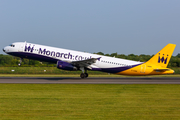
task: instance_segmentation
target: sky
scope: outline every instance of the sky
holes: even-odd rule
[[[14,42],[27,42],[74,50],[93,53],[102,52],[106,54],[116,53],[125,55],[132,54],[138,55],[142,54],[151,55],[155,54],[170,42],[177,45],[173,55],[177,55],[180,51],[180,0],[0,0],[0,54],[4,54],[2,48]]]

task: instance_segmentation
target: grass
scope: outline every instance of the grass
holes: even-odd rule
[[[0,77],[80,77],[80,74],[58,74],[60,75],[56,74],[0,74]],[[94,75],[89,73],[89,77],[87,78],[99,77],[103,77],[101,78],[106,77],[104,78],[112,77],[123,78],[130,77],[134,77],[132,78],[137,77],[137,78],[141,77],[180,77],[180,76],[179,74],[175,75],[161,75],[145,76],[128,76],[120,75],[110,74],[106,74],[100,75],[102,74],[96,75]]]
[[[44,75],[49,74],[64,75],[78,75],[82,72],[80,71],[69,71],[58,69],[55,67],[0,67],[0,74],[40,74]],[[101,72],[97,71],[88,71],[89,74],[94,75],[107,75],[108,73]],[[173,68],[171,69],[175,70],[175,74],[180,74],[180,68]]]
[[[165,120],[174,119],[180,119],[180,85],[112,85],[74,84],[0,84],[0,119],[7,119],[30,120],[63,119],[90,119],[100,120],[109,119],[126,119],[130,120],[151,119]]]
[[[55,67],[0,67],[0,77],[80,77],[81,71],[67,71],[59,69],[58,69]],[[89,75],[89,77],[140,77],[138,76],[127,76],[111,74],[106,73],[102,72],[94,71],[88,71]],[[156,76],[158,75],[152,76],[139,76],[142,77],[180,77],[180,74],[175,74],[173,75],[162,75]],[[175,72],[176,71],[180,70],[179,68],[175,68]]]
[[[78,75],[82,72],[80,71],[68,71],[59,69],[55,67],[0,67],[0,74],[44,74],[42,75],[47,74],[70,74],[77,75],[78,73]],[[108,74],[106,73],[96,71],[88,71],[88,73],[95,74]]]

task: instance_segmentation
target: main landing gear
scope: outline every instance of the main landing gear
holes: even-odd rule
[[[81,78],[84,79],[82,78],[87,78],[88,76],[87,70],[86,69],[84,74],[84,68],[80,68],[80,69],[82,72],[80,75]]]
[[[82,79],[85,78],[86,78],[88,77],[88,73],[81,73],[80,76]]]

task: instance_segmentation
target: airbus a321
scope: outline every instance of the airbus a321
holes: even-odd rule
[[[8,54],[22,58],[21,59],[19,66],[20,65],[23,58],[25,58],[42,61],[48,62],[55,63],[57,64],[57,68],[64,70],[70,70],[68,71],[79,70],[83,72],[80,75],[81,78],[85,78],[89,77],[87,71],[90,70],[95,71],[99,71],[116,74],[123,75],[139,76],[152,75],[173,74],[174,72],[175,71],[167,67],[176,45],[174,44],[168,44],[161,50],[149,60],[146,62],[141,62],[129,60],[118,58],[111,57],[94,54],[82,52],[71,50],[53,47],[24,42],[15,42],[3,48],[3,51]]]

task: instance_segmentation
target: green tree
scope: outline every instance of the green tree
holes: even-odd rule
[[[119,54],[118,53],[117,58],[127,59],[127,56],[123,54]]]
[[[117,57],[118,56],[117,52],[115,53],[113,53],[109,56],[113,57]]]
[[[103,55],[105,54],[101,52],[100,52],[94,54]]]
[[[0,65],[3,66],[11,66],[12,65],[11,61],[13,60],[13,57],[8,55],[2,55],[1,53],[0,58]]]
[[[176,57],[180,58],[180,53],[178,53]]]

